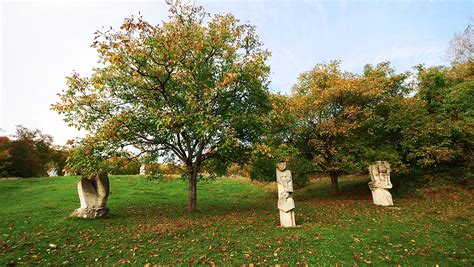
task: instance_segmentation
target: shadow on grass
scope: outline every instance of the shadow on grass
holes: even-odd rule
[[[185,203],[174,204],[156,203],[148,203],[148,205],[130,204],[132,205],[118,205],[110,206],[111,212],[110,219],[149,218],[164,218],[172,220],[185,217],[190,219],[204,216],[207,217],[224,217],[230,215],[252,216],[252,214],[275,209],[276,201],[270,202],[252,201],[248,201],[244,203],[222,202],[217,202],[217,199],[215,203],[210,202],[200,203],[198,201],[198,206],[196,210],[192,212],[189,212]]]
[[[111,210],[110,220],[126,220],[132,218],[143,220],[151,219],[156,220],[176,220],[182,218],[189,219],[218,217],[222,218],[227,216],[244,218],[263,213],[271,213],[276,211],[277,196],[272,184],[263,185],[252,183],[248,187],[247,180],[241,183],[231,179],[223,179],[218,181],[199,184],[199,191],[197,209],[193,212],[189,212],[187,206],[186,181],[148,182],[134,185],[120,186],[115,187],[108,206]],[[340,204],[344,205],[348,204],[363,205],[371,204],[372,200],[371,192],[367,184],[370,179],[366,176],[346,176],[339,179],[341,195],[336,196],[332,194],[330,180],[326,178],[312,180],[309,185],[295,191],[294,196],[297,206],[303,208],[308,203],[311,208],[314,202],[322,202],[326,203],[333,202],[336,206]],[[115,177],[116,184],[122,183],[127,179],[139,179],[139,177]],[[253,192],[247,190],[254,188]]]
[[[339,179],[340,195],[334,195],[331,190],[331,186],[329,178],[321,178],[315,179],[306,187],[300,189],[295,192],[295,198],[305,201],[306,200],[316,199],[320,200],[322,199],[329,200],[372,200],[372,196],[368,184],[370,178],[366,176],[344,176]],[[412,198],[412,195],[402,194],[398,194],[396,190],[390,190],[392,195],[396,196],[396,198]]]

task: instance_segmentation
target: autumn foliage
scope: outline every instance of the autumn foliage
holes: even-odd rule
[[[202,7],[182,4],[178,2],[169,3],[170,19],[158,25],[152,25],[140,17],[125,19],[120,28],[97,32],[92,47],[97,50],[100,65],[89,78],[74,73],[67,78],[68,88],[59,95],[60,99],[52,108],[62,114],[69,125],[91,133],[77,143],[69,165],[82,173],[91,173],[107,168],[107,159],[123,157],[131,147],[139,151],[137,157],[146,154],[150,162],[160,159],[183,167],[189,182],[189,211],[196,208],[197,191],[196,182],[202,175],[225,175],[232,163],[236,163],[256,181],[274,181],[275,162],[286,160],[293,172],[296,186],[305,186],[312,175],[319,173],[331,178],[333,193],[339,194],[338,178],[342,175],[366,172],[368,165],[377,160],[388,160],[396,173],[407,176],[442,171],[455,171],[454,178],[465,182],[471,174],[472,165],[473,125],[472,114],[473,62],[467,56],[455,61],[451,67],[416,67],[415,72],[396,73],[389,62],[365,66],[362,74],[343,71],[339,61],[319,64],[300,75],[289,96],[268,92],[268,75],[270,71],[267,60],[270,55],[259,39],[254,26],[242,23],[231,14],[219,15],[206,13]]]
[[[331,177],[333,193],[339,194],[338,178],[344,174],[366,173],[367,166],[376,160],[383,159],[389,161],[394,169],[396,183],[405,180],[422,183],[429,176],[444,173],[453,180],[466,183],[472,175],[473,121],[474,86],[473,82],[474,66],[470,61],[456,64],[450,67],[438,67],[426,68],[418,65],[414,74],[408,72],[397,74],[387,61],[376,65],[366,65],[362,75],[340,70],[340,62],[335,61],[327,64],[319,64],[310,71],[302,73],[290,96],[276,95],[271,98],[273,109],[269,115],[263,143],[255,146],[254,163],[250,173],[253,179],[270,181],[274,179],[274,164],[281,159],[288,160],[297,173],[304,174],[295,177],[296,184],[303,185],[307,182],[308,177],[319,173]]]
[[[65,116],[66,123],[77,128],[89,131],[90,135],[79,144],[80,151],[71,163],[84,172],[96,172],[105,157],[112,156],[129,146],[133,146],[142,153],[164,158],[171,162],[180,163],[185,166],[189,181],[189,209],[194,210],[196,206],[196,183],[200,172],[206,162],[222,165],[231,162],[242,162],[246,160],[254,140],[258,139],[262,116],[269,111],[267,81],[269,70],[266,61],[270,53],[263,48],[253,26],[241,23],[232,15],[212,15],[205,12],[202,7],[178,4],[170,3],[170,19],[160,25],[152,25],[141,18],[126,19],[119,30],[98,31],[92,46],[98,51],[101,67],[95,69],[91,77],[83,77],[76,73],[68,77],[68,87],[60,96],[60,101],[52,107]]]

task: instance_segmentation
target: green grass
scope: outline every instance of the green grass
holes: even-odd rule
[[[458,187],[447,187],[425,192],[424,197],[408,198],[394,197],[395,207],[383,208],[372,205],[366,177],[341,180],[342,197],[330,196],[328,180],[318,180],[295,193],[297,223],[300,227],[293,229],[280,229],[274,184],[261,185],[239,178],[220,178],[213,182],[206,182],[198,184],[198,211],[193,213],[187,213],[187,183],[181,180],[163,181],[150,181],[138,176],[111,176],[111,193],[108,203],[112,215],[108,219],[88,220],[67,217],[79,204],[76,188],[77,177],[0,180],[0,219],[0,264],[97,264],[106,265],[128,263],[135,265],[150,263],[170,264],[225,263],[242,264],[321,263],[325,264],[360,265],[372,264],[379,265],[473,265],[472,248],[472,192]],[[56,244],[57,248],[50,248],[48,244]]]

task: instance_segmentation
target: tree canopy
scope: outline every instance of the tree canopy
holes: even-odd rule
[[[395,74],[393,70],[388,63],[382,63],[376,66],[366,65],[364,75],[359,75],[339,70],[340,62],[334,61],[327,64],[319,64],[311,70],[300,75],[297,83],[293,88],[293,99],[299,135],[296,144],[315,165],[321,171],[331,177],[333,192],[339,194],[339,189],[337,179],[342,174],[357,172],[365,168],[368,164],[367,162],[374,160],[374,150],[379,150],[383,144],[372,143],[373,135],[370,130],[370,122],[376,115],[377,108],[391,98],[403,95],[406,91],[404,84],[407,74]]]
[[[269,111],[267,82],[269,70],[266,60],[271,54],[262,47],[254,26],[240,23],[233,15],[213,15],[205,12],[202,7],[180,4],[170,4],[170,16],[168,21],[158,25],[151,25],[140,17],[125,19],[120,28],[97,32],[92,47],[97,50],[101,67],[95,68],[91,77],[83,77],[76,73],[67,78],[69,87],[60,94],[60,101],[52,107],[65,116],[65,121],[76,128],[89,131],[90,135],[83,141],[83,157],[74,164],[84,172],[92,172],[102,158],[129,146],[139,149],[141,153],[149,153],[156,158],[163,157],[170,161],[178,161],[185,165],[189,180],[189,210],[196,209],[196,181],[205,161],[229,162],[234,161],[243,161],[253,141],[258,139],[262,121],[261,117]]]
[[[329,63],[319,64],[312,69],[300,75],[291,95],[286,96],[276,94],[272,96],[272,110],[268,115],[263,142],[256,147],[250,174],[252,179],[267,181],[274,181],[274,165],[281,159],[288,160],[292,169],[296,169],[295,184],[304,185],[307,181],[308,175],[321,173],[331,177],[333,193],[339,194],[338,177],[343,174],[351,174],[364,173],[369,165],[375,161],[382,159],[390,162],[396,176],[401,178],[394,181],[400,182],[406,177],[409,182],[422,181],[428,174],[448,172],[448,176],[460,182],[466,181],[472,176],[473,118],[474,87],[473,82],[473,61],[457,63],[449,67],[434,67],[426,68],[422,65],[416,66],[416,73],[396,73],[387,61],[376,65],[366,65],[362,74],[355,74],[341,70],[338,60]]]

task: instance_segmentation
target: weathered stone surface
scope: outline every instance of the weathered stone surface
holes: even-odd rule
[[[58,176],[58,172],[56,168],[50,168],[52,169],[48,169],[47,172],[48,176],[50,177],[54,177]]]
[[[286,162],[280,162],[277,167],[276,171],[276,175],[278,191],[278,208],[280,211],[280,222],[282,227],[296,227],[295,216],[294,211],[295,205],[293,198],[292,199],[293,185],[292,178],[290,170],[287,170]]]
[[[139,176],[140,175],[146,175],[146,165],[144,164],[142,164],[140,168]]]
[[[388,190],[393,187],[390,180],[390,171],[391,171],[389,162],[383,161],[376,161],[376,164],[369,166],[369,171],[371,178],[371,182],[369,182],[369,187],[371,190],[374,204],[382,206],[389,206],[393,205],[392,197]]]
[[[71,215],[71,217],[76,217],[88,219],[105,218],[109,216],[109,210],[108,208],[104,208],[94,209],[95,208],[86,209],[78,208],[80,209],[76,209]]]
[[[105,207],[109,193],[109,181],[108,176],[106,172],[102,172],[92,179],[82,177],[77,186],[80,202],[80,208],[74,211],[70,216],[85,218],[94,218],[107,217],[110,211]]]

